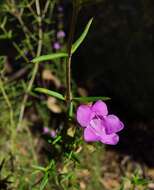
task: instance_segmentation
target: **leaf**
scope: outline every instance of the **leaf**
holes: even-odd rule
[[[4,165],[5,161],[5,159],[3,159],[0,164],[0,171],[1,171]]]
[[[53,145],[60,141],[61,141],[62,137],[60,136],[58,136],[52,143]]]
[[[60,58],[66,57],[69,55],[67,53],[63,52],[59,53],[56,53],[45,55],[40,56],[35,58],[31,60],[31,62],[35,63],[39,62],[52,60]]]
[[[75,97],[72,99],[73,101],[82,102],[91,102],[99,100],[105,100],[103,101],[108,100],[112,99],[111,98],[102,96],[97,96],[99,97]]]
[[[122,183],[119,190],[124,190],[124,183]]]
[[[77,155],[78,154],[73,153],[72,155],[72,159],[78,163],[80,163],[80,161]]]
[[[55,168],[55,161],[53,160],[51,160],[49,164],[46,168],[46,171],[53,170],[51,169]]]
[[[43,88],[35,88],[35,92],[36,91],[44,94],[55,97],[61,100],[65,101],[65,99],[63,95],[57,92],[53,91]]]
[[[148,184],[148,180],[146,179],[139,178],[138,176],[136,177],[135,175],[134,177],[131,181],[132,184],[136,185],[140,185],[144,186]]]
[[[45,168],[41,166],[39,166],[33,165],[32,168],[36,170],[43,171],[44,173],[45,169]]]
[[[40,185],[40,190],[44,190],[44,189],[48,182],[48,172],[46,172]]]
[[[83,32],[80,37],[76,40],[72,46],[71,53],[73,54],[78,48],[83,41],[87,35],[93,20],[93,18],[91,18],[87,24]]]

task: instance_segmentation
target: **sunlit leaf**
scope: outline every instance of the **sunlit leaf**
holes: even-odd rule
[[[63,52],[59,53],[56,53],[45,55],[40,56],[35,58],[30,61],[34,63],[40,62],[54,60],[55,59],[67,57],[67,53]]]
[[[53,91],[43,88],[35,88],[35,91],[51,96],[52,96],[59,99],[64,101],[65,99],[63,95],[57,92]]]
[[[53,145],[60,141],[61,141],[62,137],[61,136],[57,136],[57,137],[52,143]]]
[[[87,35],[93,20],[93,18],[91,18],[87,24],[82,34],[81,35],[75,42],[72,46],[71,54],[72,53],[73,54],[78,48],[83,41]]]
[[[45,170],[45,168],[41,166],[38,166],[34,165],[31,167],[37,170],[42,171],[44,172]]]

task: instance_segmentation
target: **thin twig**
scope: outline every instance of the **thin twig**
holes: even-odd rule
[[[17,7],[15,3],[15,1],[11,1],[13,2],[8,2],[8,6],[11,6],[9,10],[8,10],[10,13],[11,14],[17,19],[21,26],[21,28],[23,31],[28,42],[27,45],[29,49],[31,52],[32,56],[35,56],[35,53],[32,46],[31,47],[30,38],[36,41],[38,40],[36,38],[26,25],[23,20],[22,16],[24,11],[24,8],[20,8],[20,10],[17,9],[16,7]]]
[[[35,2],[35,0],[32,1],[28,3],[30,4],[27,4],[27,7],[34,17],[36,20],[37,16],[37,15],[33,9],[32,6]]]
[[[35,63],[33,70],[31,79],[30,80],[27,88],[26,93],[23,99],[20,112],[18,126],[17,125],[17,130],[19,130],[23,119],[25,109],[29,94],[32,88],[38,69],[39,65],[38,63]],[[42,26],[42,22],[40,8],[39,0],[36,0],[35,2],[36,6],[36,10],[38,17],[37,22],[38,20],[38,33],[39,39],[36,55],[37,57],[40,56],[42,49],[42,39],[43,35]]]
[[[20,78],[27,73],[30,68],[29,64],[28,66],[27,64],[26,66],[17,71],[9,77],[8,78],[7,83],[9,83]]]
[[[0,77],[0,88],[4,98],[7,105],[10,110],[10,122],[11,126],[14,126],[13,115],[13,111],[11,103],[8,97],[6,92],[5,91],[2,80],[1,79]]]
[[[24,50],[21,50],[19,46],[18,46],[16,42],[14,42],[12,43],[15,48],[20,55],[22,58],[23,56],[23,59],[27,62],[25,63],[29,63],[29,60],[25,55],[23,51]]]
[[[9,109],[10,118],[10,122],[11,136],[12,136],[11,139],[12,140],[11,145],[12,149],[11,147],[12,152],[14,152],[14,142],[16,134],[15,129],[14,115],[13,112],[12,105],[8,97],[4,87],[3,82],[0,77],[0,89],[4,98],[5,101]]]
[[[35,37],[31,32],[26,26],[21,16],[17,16],[16,18],[17,18],[22,28],[26,38],[27,39],[29,43],[27,43],[29,49],[30,49],[32,56],[35,56],[35,53],[31,45],[30,41],[30,37],[36,41]]]
[[[45,5],[44,8],[42,15],[42,18],[43,20],[48,10],[50,4],[50,0],[47,0]]]

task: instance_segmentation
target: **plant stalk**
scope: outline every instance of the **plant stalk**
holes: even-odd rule
[[[75,28],[77,17],[78,11],[77,0],[74,0],[73,3],[73,11],[71,20],[69,36],[67,48],[68,58],[66,60],[66,98],[67,106],[68,108],[71,102],[72,97],[71,86],[71,68],[72,54],[71,50],[73,42],[73,38],[75,30]]]
[[[37,63],[35,63],[32,73],[32,76],[28,84],[28,85],[25,96],[24,97],[22,103],[20,112],[19,117],[19,121],[18,123],[17,130],[19,130],[23,119],[25,109],[26,105],[29,95],[29,94],[31,90],[37,73],[39,66],[39,64]],[[34,1],[36,2],[36,10],[38,18],[38,33],[39,39],[37,48],[36,57],[40,56],[41,54],[43,42],[42,41],[43,33],[42,26],[42,22],[41,13],[39,0]]]

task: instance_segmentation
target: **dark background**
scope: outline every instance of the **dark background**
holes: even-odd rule
[[[125,129],[121,135],[121,141],[118,146],[117,149],[125,153],[130,153],[134,158],[145,162],[150,165],[154,164],[153,160],[154,154],[154,113],[153,109],[154,103],[154,84],[154,60],[153,47],[154,41],[153,37],[154,27],[154,2],[149,0],[145,1],[137,0],[138,1],[124,0],[115,1],[105,0],[96,5],[84,7],[78,17],[76,37],[77,38],[90,18],[95,17],[89,33],[86,39],[79,49],[78,53],[75,54],[72,68],[74,77],[79,86],[86,88],[88,91],[89,95],[109,96],[112,100],[108,102],[110,113],[115,113],[125,122]]]

